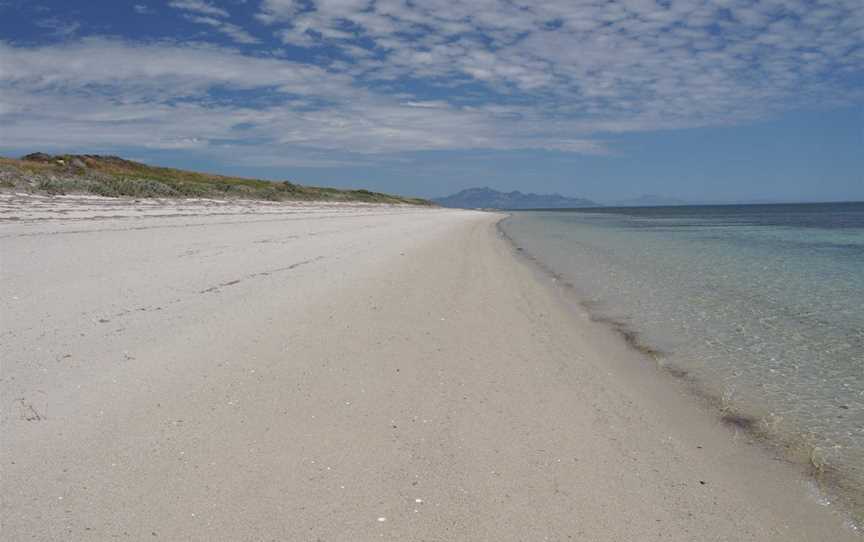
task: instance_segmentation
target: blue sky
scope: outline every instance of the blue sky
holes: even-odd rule
[[[82,1],[0,0],[0,155],[18,155],[32,151],[112,153],[157,164],[326,185],[361,187],[433,197],[473,186],[559,193],[607,202],[647,194],[716,201],[763,199],[790,201],[864,199],[864,3],[860,0],[632,0],[617,2],[602,0],[475,0],[467,3],[448,0],[98,0]]]

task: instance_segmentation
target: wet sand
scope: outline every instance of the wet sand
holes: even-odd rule
[[[143,204],[95,201],[24,201],[4,204],[0,224],[2,507],[2,540],[731,540],[861,540],[796,471],[696,407],[686,391],[658,373],[610,331],[568,305],[496,232],[499,214],[377,206],[249,206],[238,209],[209,203],[144,208]]]

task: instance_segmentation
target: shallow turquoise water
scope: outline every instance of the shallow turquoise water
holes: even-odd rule
[[[763,430],[812,451],[816,460],[838,468],[854,487],[864,488],[864,204],[718,206],[515,212],[501,227],[521,248],[573,284],[579,296],[598,315],[621,322],[640,334],[641,341],[664,352],[661,363],[684,371],[711,395],[721,398],[726,408],[755,417]]]

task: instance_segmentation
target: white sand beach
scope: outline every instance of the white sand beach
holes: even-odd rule
[[[0,407],[0,537],[4,540],[323,540],[830,541],[861,540],[799,471],[718,422],[677,383],[667,379],[608,330],[579,312],[496,232],[500,214],[400,206],[108,200],[94,197],[42,198],[7,196],[0,204]]]

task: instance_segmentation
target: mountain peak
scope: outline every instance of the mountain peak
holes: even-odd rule
[[[584,198],[565,197],[559,194],[545,194],[523,193],[517,190],[506,193],[495,190],[488,187],[476,187],[466,189],[450,196],[434,199],[436,203],[445,207],[464,208],[528,209],[589,207],[598,205],[594,202]]]

